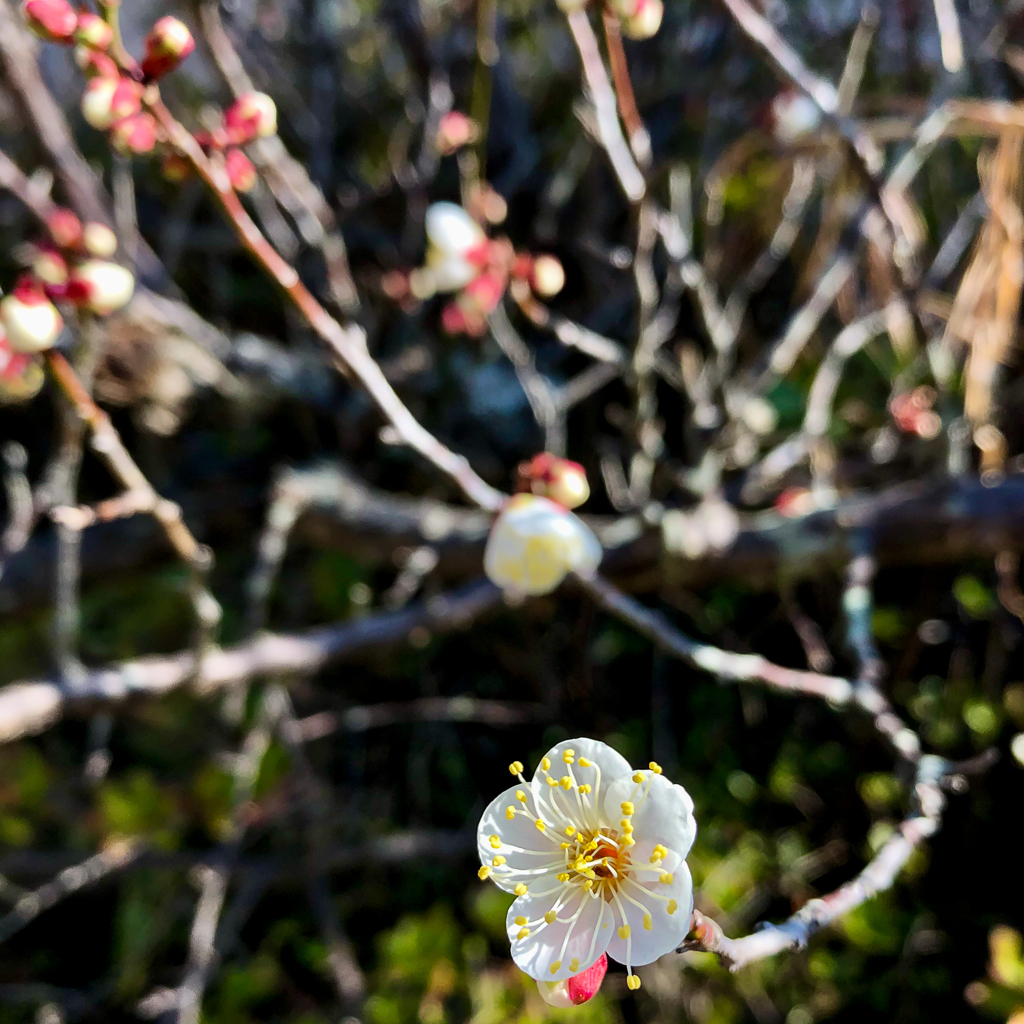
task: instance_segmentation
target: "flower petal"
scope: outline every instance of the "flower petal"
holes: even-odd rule
[[[546,889],[555,883],[554,876],[564,868],[564,856],[557,842],[540,832],[523,808],[533,810],[534,804],[527,785],[510,787],[491,802],[482,815],[477,831],[478,853],[482,864],[491,867],[490,877],[500,888],[511,892],[519,882],[538,887],[542,879]],[[499,855],[505,858],[505,863],[495,867],[492,860]],[[525,803],[516,798],[517,791],[526,793],[528,798]],[[515,809],[514,817],[510,820],[507,816],[509,806]],[[499,837],[499,845],[492,845],[491,836]]]
[[[604,803],[604,794],[609,784],[623,776],[628,784],[631,771],[629,764],[623,756],[603,742],[587,738],[576,738],[560,742],[550,749],[542,759],[531,782],[534,794],[542,802],[556,801],[554,806],[577,827],[588,822],[579,821],[578,805],[575,796],[547,784],[547,778],[558,780],[567,775],[574,779],[575,785],[588,785],[593,788],[584,805],[595,809],[594,814],[600,817]],[[602,819],[601,824],[608,824],[609,820]],[[543,766],[546,761],[549,766],[546,770]],[[571,756],[571,763],[565,760]]]
[[[529,894],[517,899],[508,911],[506,923],[516,965],[528,975],[540,981],[557,981],[566,979],[587,969],[601,956],[614,933],[611,910],[604,900],[592,897],[581,888],[565,886],[545,896]],[[557,920],[549,924],[543,921],[544,914],[553,909],[563,893],[565,898],[557,910]],[[518,936],[524,927],[516,923],[516,918],[524,918],[529,922],[540,922],[530,926],[530,934],[520,940]],[[577,970],[570,969],[575,961]]]
[[[637,785],[630,777],[616,779],[605,793],[604,810],[609,819],[616,822],[622,818],[621,803],[632,802],[635,809],[631,819],[635,844],[631,851],[631,858],[634,864],[647,865],[655,845],[662,844],[671,854],[661,863],[664,870],[672,871],[686,856],[695,840],[696,830],[692,799],[682,786],[672,783],[662,775],[643,770],[644,781]]]
[[[618,895],[618,904],[612,903],[615,910],[612,935],[607,948],[608,955],[617,961],[635,967],[650,963],[678,947],[689,931],[693,904],[692,880],[687,865],[681,862],[673,872],[673,881],[669,884],[663,884],[654,879],[623,886]],[[620,937],[618,929],[623,923],[623,913],[629,930],[629,940]],[[666,900],[675,900],[676,907],[670,915],[667,909],[673,905]],[[649,915],[650,929],[644,927],[645,915]],[[631,902],[626,895],[641,905]]]

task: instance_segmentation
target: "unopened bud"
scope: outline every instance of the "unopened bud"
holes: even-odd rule
[[[1,323],[0,326],[0,403],[22,401],[33,397],[41,388],[44,381],[44,375],[37,361],[32,355],[12,350]]]
[[[81,11],[78,15],[76,28],[74,36],[76,42],[86,47],[106,51],[113,40],[113,30],[104,19],[89,11]]]
[[[469,306],[485,316],[493,311],[499,303],[504,292],[506,280],[496,272],[482,272],[464,287],[462,306]]]
[[[600,958],[588,969],[559,982],[537,981],[539,992],[544,1001],[557,1008],[569,1008],[580,1005],[590,1000],[599,990],[607,970],[607,954],[602,954]]]
[[[549,499],[568,509],[573,509],[581,505],[589,498],[590,492],[584,467],[578,463],[543,452],[518,467],[520,488]]]
[[[59,253],[51,249],[46,248],[39,251],[33,261],[32,270],[37,279],[45,285],[56,287],[62,286],[67,282],[69,274],[67,262]]]
[[[102,260],[90,260],[75,268],[69,286],[74,288],[79,302],[89,310],[99,315],[107,315],[125,306],[131,298],[134,290],[134,277],[128,270],[115,263]]]
[[[143,154],[151,152],[155,148],[157,124],[154,117],[147,112],[141,112],[116,123],[112,128],[110,137],[113,144],[122,154]]]
[[[82,239],[85,250],[93,256],[104,258],[108,258],[116,252],[118,245],[117,237],[113,230],[106,225],[98,222],[89,222],[84,226]]]
[[[187,26],[177,18],[166,16],[158,19],[145,39],[146,53],[141,66],[143,74],[150,80],[159,79],[174,69],[192,53],[195,47],[195,42]]]
[[[643,40],[653,37],[660,27],[663,18],[664,8],[662,0],[639,0],[634,13],[622,21],[622,31],[624,35],[633,40]]]
[[[465,209],[453,203],[447,202],[439,202],[431,205],[426,211],[425,220],[426,233],[429,241],[443,256],[467,259],[476,251],[486,247],[486,237],[481,227]]]
[[[437,131],[436,144],[438,151],[443,155],[449,155],[466,145],[475,142],[479,136],[479,128],[475,121],[459,111],[449,111],[440,120]]]
[[[241,145],[258,137],[269,137],[277,132],[277,112],[275,103],[268,95],[258,92],[249,92],[240,96],[224,115],[224,125],[231,142]]]
[[[18,282],[11,294],[0,300],[0,320],[6,333],[9,346],[16,351],[26,353],[40,352],[52,347],[63,328],[63,319],[47,297],[39,283],[29,276]]]
[[[82,98],[81,108],[85,121],[98,130],[106,130],[119,121],[138,113],[141,108],[141,86],[131,80],[123,78],[115,79],[99,77],[90,81]]]
[[[225,154],[225,164],[229,179],[233,188],[238,192],[246,193],[252,190],[257,182],[257,175],[256,168],[246,154],[239,149],[231,148]]]
[[[64,208],[57,208],[46,218],[46,226],[54,243],[58,248],[69,249],[78,247],[82,240],[83,230],[80,220],[71,210]]]
[[[531,270],[530,279],[533,290],[539,296],[546,298],[554,297],[563,289],[565,282],[565,272],[559,260],[553,256],[547,255],[541,255],[534,260]]]
[[[35,34],[46,41],[62,43],[70,43],[73,39],[78,20],[76,13],[65,0],[25,0],[22,6],[22,12],[27,24]]]
[[[116,64],[108,54],[84,45],[78,45],[75,49],[75,62],[87,79],[101,78],[116,79],[120,76],[120,72]]]

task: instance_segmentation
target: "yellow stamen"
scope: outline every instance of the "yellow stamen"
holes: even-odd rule
[[[625,801],[620,805],[623,815],[629,816],[635,813],[635,809],[634,804],[630,801]]]
[[[627,988],[633,991],[640,989],[641,985],[641,981],[639,977],[634,974],[627,975]]]
[[[564,763],[569,764],[574,763],[575,755],[575,749],[568,748],[563,752],[562,759]]]
[[[672,884],[674,877],[673,873],[666,872],[662,872],[659,877],[659,882],[663,884]]]
[[[567,850],[571,848],[572,844],[571,844],[567,842],[563,842],[560,844],[560,848],[564,850]]]
[[[636,772],[632,777],[632,781],[636,784],[641,784],[644,780],[644,775],[640,772]]]
[[[569,967],[570,971],[575,972],[579,970],[579,962],[578,958],[573,958],[570,963]]]
[[[514,820],[515,814],[515,810],[514,806],[509,805],[506,809],[505,815],[507,820]]]
[[[569,881],[570,877],[569,873],[561,873],[556,876],[557,881],[565,882]]]
[[[501,845],[501,840],[499,836],[495,834],[489,837],[489,842],[490,846],[494,849],[499,849]]]
[[[631,835],[634,829],[631,823],[628,819],[622,819],[620,825],[622,832],[626,835]]]
[[[632,836],[627,834],[622,837],[619,842],[621,847],[630,847],[635,845],[635,841]]]
[[[550,776],[546,776],[546,781],[549,786],[554,787],[558,785],[558,782]]]
[[[537,829],[542,832],[546,829],[546,823],[541,819],[537,819],[535,823]]]
[[[513,891],[515,895],[520,896],[526,895],[528,891],[528,886],[524,883],[521,882],[516,884]]]
[[[529,936],[531,932],[529,928],[525,927],[522,927],[517,934],[517,939],[520,940],[524,939]]]
[[[578,764],[582,767],[590,767],[594,763],[583,757],[578,758]]]
[[[649,764],[649,769],[656,774],[662,774],[662,767],[652,760]]]
[[[667,911],[670,915],[675,913],[678,908],[678,903],[674,900],[670,900],[667,906]]]
[[[551,763],[549,757],[544,757],[541,763],[541,767],[545,772],[549,770]]]
[[[549,970],[552,975],[558,972],[561,967],[561,960],[551,963]]]
[[[652,930],[652,917],[650,913],[645,913],[643,920],[643,926],[645,930]]]
[[[544,914],[544,919],[547,924],[552,924],[556,919],[556,913],[554,910],[550,910]]]
[[[617,931],[619,938],[624,940],[630,937],[630,926],[626,925],[618,927]]]
[[[593,889],[595,879],[589,877],[584,883],[584,888],[589,891]]]
[[[515,761],[509,765],[509,772],[513,775],[518,775],[522,773],[524,769],[523,762]]]
[[[576,830],[574,826],[570,824],[566,826],[565,831],[564,829],[566,835],[571,837],[575,834]]]
[[[486,880],[491,873],[491,867],[487,865],[483,865],[478,871],[478,878],[481,880]]]
[[[559,780],[559,784],[564,790],[568,791],[572,786],[572,779],[568,776],[564,776]]]
[[[500,867],[506,863],[506,858],[500,855],[493,858],[492,863],[493,867]]]
[[[592,790],[591,784],[583,784],[578,787],[580,793],[584,795],[589,794]]]
[[[527,799],[527,796],[524,791],[518,789],[515,795],[516,799],[520,802],[525,803]]]
[[[524,916],[518,916],[514,919],[514,923],[519,926],[525,926],[527,923],[527,918]]]

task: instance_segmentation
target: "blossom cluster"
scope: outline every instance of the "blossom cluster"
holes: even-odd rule
[[[71,306],[99,316],[107,315],[123,307],[130,299],[134,290],[134,278],[131,272],[111,260],[118,247],[116,235],[108,226],[97,222],[83,224],[71,210],[56,207],[47,219],[48,238],[30,248],[31,265],[19,278],[10,293],[0,300],[0,371],[8,397],[34,394],[38,387],[29,386],[42,378],[32,369],[36,355],[55,345],[63,327],[63,319],[55,303]]]
[[[147,154],[161,148],[165,177],[178,182],[191,174],[191,167],[163,137],[159,123],[147,107],[147,88],[178,67],[195,49],[195,41],[186,25],[170,15],[159,18],[145,38],[145,54],[138,64],[127,53],[114,54],[113,28],[100,16],[85,10],[76,13],[65,0],[26,0],[22,8],[26,21],[36,34],[49,41],[75,46],[75,60],[88,81],[79,104],[84,118],[92,127],[107,133],[113,146],[124,154]],[[257,138],[274,134],[277,129],[277,113],[273,100],[261,92],[244,93],[225,113],[220,126],[194,136],[207,154],[217,153],[234,190],[248,192],[256,183],[256,169],[241,147]]]
[[[664,13],[663,0],[608,0],[608,7],[620,20],[623,34],[634,40],[643,40],[653,37],[660,28]],[[584,9],[588,0],[558,0],[558,6],[567,13]]]
[[[484,566],[487,577],[511,597],[535,596],[551,593],[571,571],[588,577],[595,572],[602,558],[602,548],[596,536],[571,510],[588,500],[589,489],[584,468],[577,463],[544,452],[519,466],[519,492],[505,504],[492,526],[485,550]]]
[[[508,767],[518,783],[498,795],[484,811],[478,827],[479,878],[489,879],[516,898],[507,912],[506,924],[515,964],[539,983],[542,995],[561,997],[563,1006],[589,997],[597,987],[591,978],[583,991],[573,983],[607,956],[627,966],[627,987],[638,990],[641,981],[633,970],[677,948],[689,931],[692,908],[692,880],[685,860],[696,834],[692,800],[684,788],[669,782],[654,761],[646,769],[634,770],[617,751],[598,741],[581,737],[556,744],[541,760],[530,783],[519,760]],[[597,986],[604,970],[598,967]]]

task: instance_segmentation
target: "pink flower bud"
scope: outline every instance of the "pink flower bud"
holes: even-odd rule
[[[85,47],[103,51],[107,50],[113,40],[113,30],[104,19],[91,12],[81,11],[78,15],[75,37],[75,41]]]
[[[437,131],[436,144],[438,151],[443,155],[449,155],[454,153],[462,147],[475,141],[479,136],[479,128],[475,121],[458,111],[448,111],[440,120]]]
[[[22,6],[22,13],[30,29],[39,37],[50,42],[68,43],[72,41],[78,20],[74,10],[65,0],[25,0]]]
[[[151,152],[156,146],[156,122],[154,117],[147,112],[142,112],[116,122],[111,131],[111,141],[121,154],[143,154]]]
[[[518,466],[519,488],[547,498],[568,509],[573,509],[581,505],[589,498],[590,492],[584,467],[578,463],[543,452]]]
[[[134,277],[128,270],[115,263],[101,260],[90,260],[75,268],[69,284],[81,298],[81,304],[98,315],[107,315],[125,306],[131,298],[134,290]]]
[[[0,321],[6,333],[8,343],[13,350],[25,353],[33,353],[43,351],[53,346],[63,327],[63,319],[47,297],[39,283],[30,277],[23,277],[11,293],[0,300]]]
[[[72,249],[78,247],[82,239],[83,230],[82,225],[77,216],[71,210],[64,208],[57,208],[47,217],[46,226],[55,245],[62,249]]]
[[[81,108],[85,121],[98,130],[106,130],[119,121],[138,113],[141,108],[141,85],[126,78],[113,79],[99,76],[90,81],[82,98]]]
[[[115,62],[107,54],[84,45],[80,45],[75,47],[75,62],[87,79],[101,78],[116,79],[120,76],[120,72]]]
[[[531,286],[537,295],[546,298],[553,297],[561,291],[565,283],[565,275],[563,267],[558,259],[549,255],[543,255],[536,258],[533,262],[530,276]]]
[[[141,65],[143,73],[150,80],[159,79],[174,69],[192,53],[195,47],[195,43],[191,33],[185,24],[172,16],[164,16],[157,21],[146,38],[146,54]]]
[[[232,186],[236,191],[246,193],[252,190],[257,182],[257,175],[256,168],[246,154],[239,149],[228,149],[225,155],[225,162],[228,176]]]
[[[269,137],[277,132],[277,112],[275,103],[268,95],[258,92],[251,92],[242,95],[224,114],[224,125],[230,141],[236,144],[243,144],[259,137]]]
[[[15,351],[11,347],[0,324],[0,403],[25,400],[34,396],[40,390],[44,380],[44,375],[36,359],[31,355]]]
[[[553,982],[537,981],[538,989],[542,998],[550,1005],[561,1008],[569,1008],[580,1005],[590,1000],[600,988],[607,970],[607,956],[603,953],[600,958],[588,969],[563,981]]]
[[[69,274],[67,262],[59,253],[52,249],[44,248],[39,250],[33,262],[32,270],[35,276],[45,285],[58,287],[63,285],[67,282]]]
[[[639,0],[634,13],[622,21],[622,31],[624,35],[633,40],[643,40],[653,37],[660,27],[663,18],[664,8],[662,0]]]
[[[493,272],[484,272],[467,284],[463,292],[463,307],[468,306],[486,316],[496,308],[504,294],[505,280],[501,275]]]
[[[85,250],[94,257],[108,258],[116,252],[118,245],[117,237],[113,230],[106,225],[98,222],[89,222],[84,227],[82,240]]]

